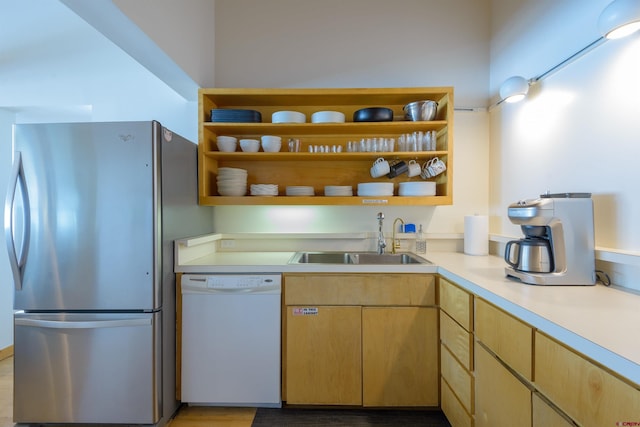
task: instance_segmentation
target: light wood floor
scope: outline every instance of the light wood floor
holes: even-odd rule
[[[255,408],[228,408],[206,407],[193,407],[183,406],[174,419],[166,426],[175,427],[250,427],[252,423],[255,413]],[[16,425],[12,422],[13,400],[13,356],[0,361],[0,427],[13,427]]]

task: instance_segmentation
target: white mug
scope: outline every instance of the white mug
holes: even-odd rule
[[[429,171],[432,178],[438,175],[446,170],[446,164],[441,160],[437,157],[436,157],[434,158],[433,158],[429,167]]]
[[[390,167],[389,163],[383,157],[376,159],[376,160],[370,170],[370,173],[373,178],[378,178],[384,176],[390,172]]]
[[[420,175],[422,170],[421,166],[415,161],[417,160],[410,160],[408,163],[407,176],[410,177],[414,177]]]

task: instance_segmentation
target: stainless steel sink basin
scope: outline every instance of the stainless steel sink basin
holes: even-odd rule
[[[348,252],[297,252],[288,263],[293,264],[310,263],[321,264],[354,264]]]
[[[413,255],[405,253],[401,253],[391,254],[387,253],[383,254],[371,253],[352,253],[350,258],[354,259],[354,264],[422,264],[427,263],[427,261]]]
[[[430,264],[428,261],[412,254],[404,253],[390,254],[392,253],[379,254],[372,252],[298,252],[290,259],[289,264],[349,264],[372,265],[393,265],[416,264]]]

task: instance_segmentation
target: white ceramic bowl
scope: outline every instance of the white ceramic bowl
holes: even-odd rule
[[[306,116],[304,113],[293,111],[277,111],[272,114],[272,123],[306,123]]]
[[[410,181],[399,183],[399,190],[398,192],[399,196],[434,196],[436,193],[436,183],[432,181]]]
[[[337,111],[319,111],[314,113],[313,112],[311,119],[312,123],[345,123],[345,114]]]
[[[374,182],[370,183],[359,183],[357,192],[358,196],[393,196],[394,188],[394,183],[389,183]]]
[[[236,151],[237,145],[237,140],[235,137],[225,136],[217,136],[217,142],[218,150],[222,152],[232,152]]]
[[[260,141],[256,139],[241,139],[240,141],[240,145],[243,152],[258,152],[260,147]]]
[[[261,137],[261,141],[262,147],[264,152],[280,152],[282,138],[278,136],[269,135],[265,135]]]

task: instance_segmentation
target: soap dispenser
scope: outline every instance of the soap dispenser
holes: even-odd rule
[[[425,254],[426,252],[426,240],[424,236],[422,225],[423,224],[420,224],[418,234],[417,232],[415,247],[416,245],[416,253],[421,254]]]

